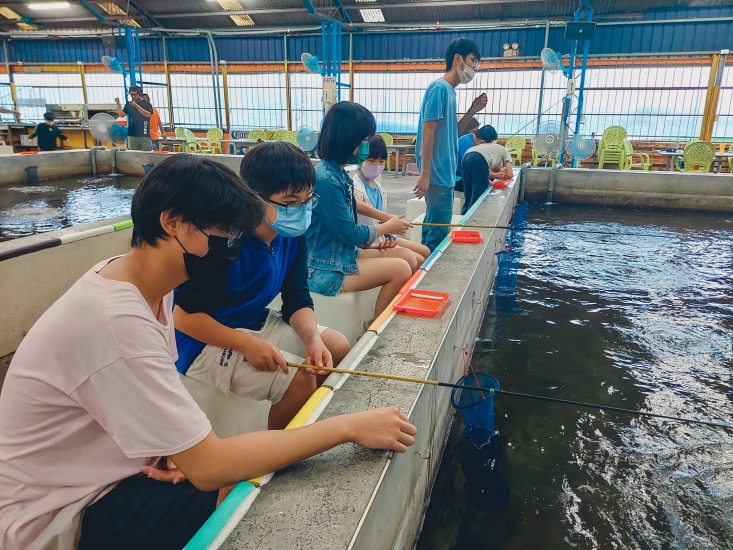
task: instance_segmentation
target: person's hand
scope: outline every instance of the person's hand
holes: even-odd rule
[[[488,100],[486,93],[483,93],[477,97],[473,102],[470,109],[470,112],[474,113],[478,112],[482,110],[487,106]]]
[[[12,111],[12,113],[14,116],[17,123],[20,123],[21,121],[21,113],[18,111]]]
[[[497,177],[499,180],[503,180],[506,179],[506,169],[503,168],[497,172]]]
[[[397,246],[396,239],[385,238],[385,239],[375,242],[369,248],[376,249],[388,249],[393,248]]]
[[[115,102],[118,106],[121,105],[120,98],[115,98]]]
[[[406,214],[401,214],[401,215],[393,217],[381,225],[386,229],[386,233],[396,234],[399,235],[403,234],[409,229],[413,227],[410,223],[404,220]]]
[[[165,140],[166,139],[168,138],[167,134],[165,132],[161,132],[161,135],[160,133],[161,138]]]
[[[350,434],[349,441],[364,447],[374,449],[386,449],[402,453],[406,451],[408,446],[412,445],[417,431],[416,427],[409,423],[408,419],[395,407],[386,407],[347,415]]]
[[[305,363],[311,365],[333,367],[333,362],[332,355],[323,342],[319,334],[306,344],[305,351]],[[306,369],[306,372],[313,375],[324,375],[331,374],[327,371],[320,371],[316,369]]]
[[[417,198],[423,198],[426,194],[428,190],[429,186],[429,175],[426,173],[421,174],[416,183],[414,188],[414,192]]]
[[[142,467],[141,472],[149,478],[165,482],[169,482],[175,484],[185,480],[186,478],[185,474],[177,468],[173,462],[168,458],[166,458],[166,468],[162,469],[155,466],[146,466]]]
[[[69,138],[65,136],[61,137],[61,140],[64,141],[64,142],[69,140]]]
[[[288,374],[288,368],[286,362],[279,349],[273,344],[264,339],[245,333],[241,333],[246,339],[238,348],[245,356],[250,365],[255,369],[262,372],[276,372],[278,368],[282,369],[284,373]]]

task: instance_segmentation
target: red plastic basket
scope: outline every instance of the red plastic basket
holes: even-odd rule
[[[478,243],[483,240],[483,236],[481,232],[476,230],[453,230],[451,233],[453,241],[457,243]]]
[[[411,289],[394,304],[394,309],[400,312],[417,315],[433,317],[440,312],[446,307],[450,294],[448,293],[417,289]]]

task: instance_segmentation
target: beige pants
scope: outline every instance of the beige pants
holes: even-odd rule
[[[185,374],[190,377],[215,387],[227,396],[231,393],[258,401],[269,400],[275,405],[283,398],[298,368],[289,368],[287,374],[279,368],[274,372],[265,372],[254,369],[240,351],[207,345]],[[260,331],[237,329],[263,339],[275,345],[281,352],[286,361],[304,363],[305,346],[293,329],[283,321],[280,313],[271,309],[264,325]],[[321,334],[327,328],[318,324],[318,330]]]

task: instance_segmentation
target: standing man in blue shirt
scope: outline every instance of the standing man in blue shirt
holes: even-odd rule
[[[446,72],[444,76],[431,84],[427,89],[421,108],[416,144],[416,157],[421,174],[413,190],[418,198],[425,197],[426,203],[425,223],[451,223],[454,187],[457,167],[458,137],[470,123],[474,115],[485,107],[488,101],[485,93],[475,99],[467,114],[456,124],[457,110],[455,86],[470,83],[479,67],[481,53],[477,44],[469,39],[460,38],[451,42],[446,52]],[[432,252],[448,233],[448,227],[423,227],[421,240]]]

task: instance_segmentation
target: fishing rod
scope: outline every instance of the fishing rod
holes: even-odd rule
[[[501,229],[535,231],[547,231],[596,234],[623,236],[642,236],[659,238],[661,235],[645,233],[632,233],[628,234],[624,233],[607,231],[574,229],[547,227],[510,226],[492,225],[472,224],[450,223],[439,223],[409,222],[414,226],[441,227],[456,227],[482,229]]]
[[[546,401],[577,406],[587,408],[618,412],[693,424],[697,424],[729,429],[733,429],[733,424],[669,416],[648,412],[603,405],[582,402],[551,397],[535,395],[481,387],[447,383],[433,380],[415,378],[353,370],[317,366],[287,362],[287,366],[303,369],[311,369],[315,371],[323,371],[362,376],[436,386],[481,392],[489,394],[499,394],[515,397]]]

